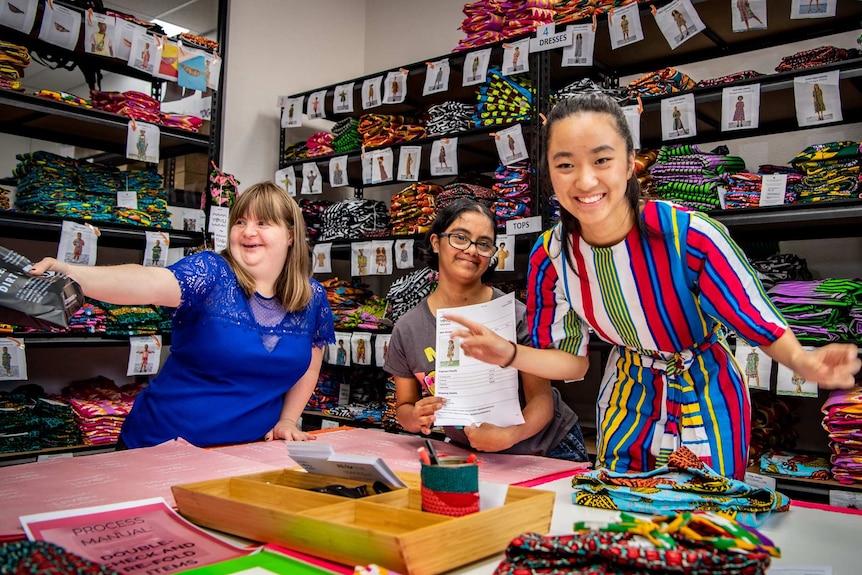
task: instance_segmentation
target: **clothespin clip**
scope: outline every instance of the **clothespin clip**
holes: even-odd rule
[[[14,345],[20,349],[24,349],[24,341],[11,337],[5,337],[10,341],[14,344]],[[56,272],[51,272],[54,273]]]
[[[96,227],[89,223],[85,223],[85,224],[89,229],[96,237],[100,237],[101,233],[99,229]]]
[[[361,160],[363,160],[364,161],[366,153],[366,147],[367,146],[363,145],[361,147]]]
[[[638,108],[638,113],[639,115],[643,113],[643,104],[641,94],[637,94]]]
[[[47,5],[53,12],[54,8],[54,5],[52,0],[47,0]]]
[[[130,124],[133,131],[137,131],[137,126],[134,118],[132,117],[130,117]]]
[[[156,34],[155,33],[154,37],[157,47],[161,48],[164,41],[163,39],[164,37],[160,35]]]
[[[592,16],[592,24],[591,29],[594,33],[595,32],[597,28],[597,15],[596,11],[593,11]]]
[[[425,62],[426,66],[431,69],[434,69],[435,67],[435,63],[431,62]]]
[[[609,25],[612,24],[612,17],[616,8],[612,7],[608,10],[608,21]]]
[[[444,137],[445,138],[441,138],[440,140],[442,143],[447,144],[449,143],[449,139]]]
[[[93,10],[92,8],[88,8],[86,12],[86,21],[88,25],[92,26],[93,24]]]
[[[653,16],[656,16],[657,12],[657,10],[654,4],[651,4],[650,6],[650,10]]]
[[[541,122],[543,126],[546,125],[547,121],[547,117],[542,113],[541,112],[538,114],[541,121]]]
[[[505,49],[511,49],[512,47],[512,45],[508,43],[503,43],[502,46]]]
[[[408,70],[405,68],[399,68],[399,72],[404,75],[409,75],[409,70]]]
[[[159,337],[154,334],[151,334],[151,338],[152,338],[157,348],[160,349],[161,347],[161,342]]]
[[[499,140],[500,138],[499,134],[495,133],[497,132],[491,132],[493,133],[488,134],[496,139],[494,140]]]

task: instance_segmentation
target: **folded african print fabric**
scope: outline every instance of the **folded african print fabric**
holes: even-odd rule
[[[773,557],[780,557],[780,552],[771,541],[753,528],[743,527],[731,519],[707,512],[688,512],[678,515],[642,519],[623,513],[620,521],[597,527],[576,522],[573,534],[545,536],[534,533],[526,533],[514,539],[508,546],[504,559],[497,568],[494,575],[529,575],[575,573],[598,575],[648,574],[725,575],[755,575],[765,573]]]
[[[695,510],[716,512],[750,526],[760,525],[772,511],[787,511],[790,506],[790,500],[782,494],[767,488],[757,488],[740,481],[722,476],[700,460],[687,447],[681,447],[670,455],[667,466],[650,471],[637,473],[623,473],[600,469],[578,474],[573,477],[573,503],[585,506],[651,514],[668,514]]]
[[[116,571],[69,552],[61,547],[49,542],[39,541],[19,541],[0,545],[0,573],[19,574],[32,574],[36,573],[47,574],[106,575],[120,575]]]

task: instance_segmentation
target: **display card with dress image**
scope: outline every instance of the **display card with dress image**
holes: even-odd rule
[[[384,103],[389,104],[403,103],[405,101],[407,92],[407,79],[408,75],[406,70],[390,71],[386,76],[384,83]]]
[[[814,398],[818,397],[819,389],[817,383],[808,381],[802,376],[782,364],[778,364],[776,379],[776,387],[775,391],[776,395],[787,395],[799,397],[809,397]],[[810,352],[813,348],[806,346],[802,348]]]
[[[353,332],[351,338],[352,363],[358,365],[371,365],[372,361],[372,334],[368,332]]]
[[[381,90],[381,86],[383,79],[382,75],[377,77],[370,78],[363,81],[362,90],[362,103],[363,109],[370,109],[381,105],[381,101],[382,95]]]
[[[640,138],[641,134],[641,117],[642,107],[639,105],[632,105],[630,106],[623,106],[622,110],[631,134],[633,142],[633,149],[638,150],[641,148]]]
[[[319,243],[314,245],[312,261],[313,265],[313,273],[331,273],[332,271],[331,253],[332,243]]]
[[[281,115],[281,128],[302,127],[302,108],[304,99],[303,95],[298,97],[284,99],[284,104]]]
[[[333,104],[334,113],[346,113],[353,112],[354,108],[353,99],[354,82],[337,85],[334,91]]]
[[[63,220],[60,241],[58,245],[57,259],[73,265],[88,265],[92,266],[96,264],[97,247],[99,231],[89,224],[84,224]]]
[[[151,375],[157,373],[159,370],[162,345],[162,335],[148,335],[148,336],[129,337],[130,347],[129,359],[127,369],[127,376],[142,375]]]
[[[339,187],[348,186],[349,184],[347,173],[347,168],[348,156],[346,155],[335,157],[330,159],[329,164],[329,185],[332,187]]]
[[[497,152],[501,163],[505,165],[511,165],[526,159],[530,156],[524,139],[522,127],[519,123],[507,128],[498,131],[494,135]]]
[[[773,360],[758,347],[753,347],[737,337],[735,352],[734,356],[742,372],[743,380],[750,389],[758,389],[769,390],[770,388]]]
[[[113,42],[115,53],[115,57],[124,61],[128,61],[132,51],[132,46],[133,40],[137,35],[147,33],[145,28],[132,22],[122,19],[117,19],[115,24]]]
[[[308,97],[308,102],[306,112],[309,119],[321,118],[325,116],[324,103],[325,103],[326,89],[311,93]]]
[[[154,69],[154,76],[166,80],[177,82],[178,78],[179,56],[179,51],[178,43],[167,39],[163,39],[162,46],[161,56],[157,64]]]
[[[421,146],[402,146],[399,151],[399,157],[397,179],[400,181],[418,181],[422,150]]]
[[[275,176],[275,183],[280,186],[291,196],[297,196],[296,179],[294,166],[289,166],[276,171]]]
[[[563,47],[561,65],[562,67],[583,66],[592,66],[594,55],[596,34],[591,24],[579,24],[577,25],[570,25],[566,29],[573,39],[572,45]]]
[[[0,381],[24,380],[28,379],[24,340],[10,337],[4,337],[0,339]]]
[[[392,253],[394,240],[372,240],[371,245],[372,253],[374,254],[373,275],[388,275],[392,274],[393,268],[393,257]]]
[[[482,50],[471,51],[465,56],[462,74],[462,86],[467,86],[485,83],[492,50],[490,47]]]
[[[497,262],[495,269],[497,271],[514,271],[515,247],[515,236],[505,235],[498,235],[496,239],[497,251],[495,255]]]
[[[48,1],[44,6],[41,26],[38,38],[43,41],[70,50],[74,50],[81,32],[82,13]]]
[[[796,113],[799,127],[811,126],[843,121],[839,83],[840,70],[833,71],[805,76],[798,76],[794,78],[794,95],[796,107]]]
[[[146,245],[144,251],[143,265],[146,267],[166,267],[168,264],[167,260],[168,250],[170,246],[170,234],[160,231],[146,231]]]
[[[501,71],[503,75],[521,74],[529,71],[529,61],[530,39],[528,38],[515,42],[508,42],[503,44],[504,50],[503,59],[503,63]]]
[[[372,177],[371,182],[375,184],[393,180],[393,152],[390,147],[385,149],[365,153],[373,155],[372,170]]]
[[[395,241],[395,254],[394,252],[395,265],[397,269],[411,269],[415,267],[413,257],[414,243],[414,239],[399,239]]]
[[[378,367],[383,367],[387,356],[391,338],[391,334],[376,334],[374,338],[374,351],[375,365]]]
[[[667,41],[671,49],[674,49],[706,28],[690,0],[675,0],[669,4],[657,9],[654,14],[656,23]]]
[[[300,194],[322,194],[322,177],[319,169],[316,163],[310,162],[302,165],[302,177],[303,179]]]
[[[792,0],[790,19],[825,18],[834,17],[836,14],[837,0]]]
[[[84,20],[85,30],[84,50],[88,53],[109,57],[115,57],[115,52],[113,42],[114,31],[116,23],[116,17],[88,11]]]
[[[328,344],[327,350],[327,362],[333,365],[348,366],[351,364],[351,340],[352,334],[349,332],[335,331],[335,342]]]
[[[697,135],[695,122],[696,121],[695,110],[695,101],[693,93],[662,100],[661,105],[661,112],[662,134],[664,140],[670,140],[688,138],[693,137]]]
[[[207,87],[207,62],[206,53],[200,50],[184,47],[181,43],[178,48],[179,61],[178,76],[177,82],[179,86],[200,92],[206,91]]]
[[[722,116],[721,131],[732,131],[750,129],[755,129],[759,127],[760,90],[760,83],[740,86],[725,87],[722,91]]]
[[[371,275],[371,264],[372,242],[367,241],[365,242],[355,242],[351,243],[351,276],[362,276]]]
[[[0,5],[0,25],[5,26],[26,34],[30,33],[34,24],[40,0],[5,0]]]
[[[608,27],[611,45],[613,50],[641,41],[644,37],[638,3],[624,6],[615,7],[613,12],[608,14]]]
[[[130,67],[144,72],[150,74],[154,74],[156,64],[160,62],[161,58],[162,41],[156,37],[145,33],[136,35],[133,39],[131,52],[127,62]]]
[[[745,32],[753,30],[762,30],[767,28],[767,0],[736,0],[735,5],[735,9],[731,8],[732,16],[732,32]]]
[[[153,163],[159,163],[160,143],[160,128],[156,125],[148,123],[140,122],[131,119],[128,125],[127,134],[126,153],[126,157],[138,161]]]
[[[458,173],[457,152],[458,138],[443,138],[433,142],[431,147],[430,156],[430,170],[432,176],[440,176],[455,175]]]
[[[442,59],[432,62],[426,62],[426,68],[425,79],[423,87],[423,96],[425,96],[436,93],[448,91],[450,72],[449,59]]]

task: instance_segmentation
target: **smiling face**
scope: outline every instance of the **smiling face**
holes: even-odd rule
[[[268,291],[284,267],[289,250],[293,243],[293,231],[284,222],[257,216],[252,210],[237,218],[231,227],[229,241],[231,253],[239,266],[249,274],[263,291]],[[271,294],[260,292],[266,296]]]
[[[578,220],[582,237],[590,244],[598,246],[613,245],[623,239],[634,224],[634,213],[626,195],[627,185],[634,168],[634,153],[627,151],[627,143],[617,129],[613,117],[608,114],[589,111],[583,111],[566,116],[554,123],[549,133],[547,150],[548,170],[552,186],[562,207]]]
[[[449,242],[449,238],[434,234],[430,238],[431,247],[439,258],[438,262],[441,281],[447,280],[467,284],[480,282],[483,274],[488,270],[491,258],[478,255],[476,245],[470,245],[465,251],[452,247]],[[460,213],[445,230],[445,234],[460,234],[474,242],[484,241],[494,245],[495,236],[494,223],[486,214],[468,210]]]

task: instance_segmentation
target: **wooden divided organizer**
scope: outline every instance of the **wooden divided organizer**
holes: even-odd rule
[[[281,470],[173,486],[172,490],[181,514],[196,524],[256,541],[271,543],[351,566],[376,564],[406,575],[435,575],[504,551],[513,538],[524,532],[549,533],[555,496],[554,492],[510,486],[504,506],[456,518],[423,512],[421,508],[419,474],[397,473],[409,487],[356,500],[307,490],[334,484],[357,487],[363,482],[291,470]],[[371,485],[366,484],[369,493],[374,493]]]

